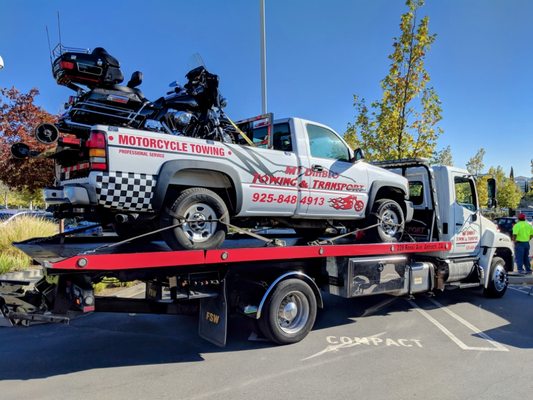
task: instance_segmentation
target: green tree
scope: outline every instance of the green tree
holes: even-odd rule
[[[499,167],[490,167],[488,171],[488,175],[489,175],[496,180],[496,184],[498,192],[503,186],[504,182],[506,178],[505,173],[502,167],[498,166]]]
[[[436,165],[440,165],[453,166],[453,159],[451,149],[451,148],[448,144],[448,146],[439,151],[435,152],[432,157],[431,160],[431,164]]]
[[[498,207],[509,208],[513,209],[517,207],[519,203],[522,196],[522,192],[515,182],[506,176],[506,174],[501,166],[495,167],[490,167],[488,171],[488,175],[492,177],[496,180],[497,196]]]
[[[530,181],[529,182],[529,191],[532,192],[533,192],[533,176],[532,176]],[[531,161],[531,175],[533,175],[533,158]]]
[[[487,176],[482,176],[476,180],[476,187],[478,195],[478,199],[480,207],[483,208],[487,208],[488,206],[488,184],[487,182],[489,177]]]
[[[369,160],[381,160],[402,158],[431,157],[436,145],[436,141],[442,130],[436,126],[441,119],[441,110],[440,101],[433,87],[429,87],[430,77],[424,65],[426,55],[437,35],[429,33],[429,20],[427,16],[417,21],[417,11],[424,4],[424,0],[407,0],[408,11],[401,16],[400,28],[401,34],[393,40],[393,52],[388,57],[391,62],[388,74],[381,82],[383,92],[381,100],[372,102],[369,109],[364,99],[354,94],[354,106],[356,110],[355,122],[349,123],[345,136],[350,145],[360,144]]]
[[[476,155],[471,158],[470,159],[466,164],[466,168],[472,175],[477,176],[481,174],[483,170],[484,166],[483,158],[484,158],[485,153],[486,153],[484,148],[480,148],[476,154]]]
[[[5,207],[17,208],[21,207],[23,208],[38,207],[43,208],[45,205],[41,191],[31,192],[27,190],[17,190],[10,188],[6,185],[0,182],[0,204]]]
[[[55,117],[33,103],[39,92],[36,88],[32,89],[27,93],[23,93],[15,88],[8,89],[0,87],[0,180],[10,188],[35,194],[44,187],[53,183],[54,163],[52,159],[42,158],[30,158],[22,160],[18,160],[11,157],[10,148],[13,143],[24,142],[29,145],[32,150],[41,151],[45,150],[47,146],[37,141],[33,134],[35,127],[42,123],[51,123],[55,121]]]
[[[512,179],[506,178],[503,183],[502,187],[497,196],[498,200],[499,206],[512,209],[516,209],[518,206],[523,195],[520,189]]]

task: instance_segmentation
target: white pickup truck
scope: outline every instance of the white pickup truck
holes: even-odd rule
[[[398,241],[401,237],[405,223],[411,220],[413,213],[407,179],[394,173],[366,163],[360,150],[352,151],[339,135],[325,125],[297,118],[288,118],[271,122],[265,115],[239,124],[247,131],[251,145],[226,143],[111,126],[94,125],[88,140],[61,138],[56,151],[56,186],[45,190],[45,202],[54,206],[56,214],[61,217],[83,215],[86,219],[105,223],[113,223],[119,236],[131,236],[162,227],[176,226],[162,232],[165,242],[174,249],[207,249],[219,246],[224,240],[230,220],[240,227],[281,226],[294,228],[302,236],[319,236],[331,224],[341,223],[348,228],[369,227],[367,237],[374,241]]]

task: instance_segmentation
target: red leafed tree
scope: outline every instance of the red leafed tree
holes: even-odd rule
[[[53,182],[54,167],[53,160],[44,158],[30,158],[22,160],[15,159],[11,155],[10,148],[13,143],[24,142],[33,150],[42,151],[48,147],[38,142],[34,136],[34,128],[42,123],[53,123],[56,119],[55,115],[50,114],[40,107],[34,104],[34,99],[39,93],[38,89],[34,88],[27,93],[22,93],[14,87],[10,89],[0,87],[0,180],[10,188],[34,193]]]

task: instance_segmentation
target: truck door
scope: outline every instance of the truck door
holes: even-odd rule
[[[351,162],[351,151],[343,140],[331,130],[326,127],[309,123],[304,123],[308,144],[308,152],[309,156],[305,166],[303,175],[309,189],[309,194],[300,200],[302,204],[308,206],[306,214],[310,216],[334,218],[338,217],[345,218],[349,217],[360,218],[364,216],[365,208],[368,201],[368,177],[367,170],[361,162]]]
[[[481,218],[479,213],[477,197],[474,181],[471,177],[458,174],[452,175],[455,196],[455,200],[452,206],[453,214],[455,224],[454,234],[451,239],[453,244],[452,255],[455,257],[465,257],[477,255],[480,249],[481,230],[480,223]]]
[[[243,199],[242,212],[238,215],[262,216],[291,216],[298,213],[300,207],[301,191],[308,193],[304,184],[301,188],[300,166],[299,159],[296,153],[289,121],[274,124],[269,138],[265,127],[251,130],[248,138],[255,143],[255,147],[243,146],[234,146],[234,155],[242,164],[247,173],[242,175]],[[268,146],[271,141],[273,146]]]

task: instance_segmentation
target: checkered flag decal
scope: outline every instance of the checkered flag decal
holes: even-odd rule
[[[155,176],[146,174],[119,172],[111,172],[96,176],[96,190],[99,204],[109,208],[132,211],[149,211],[152,209],[151,202],[156,183]]]

